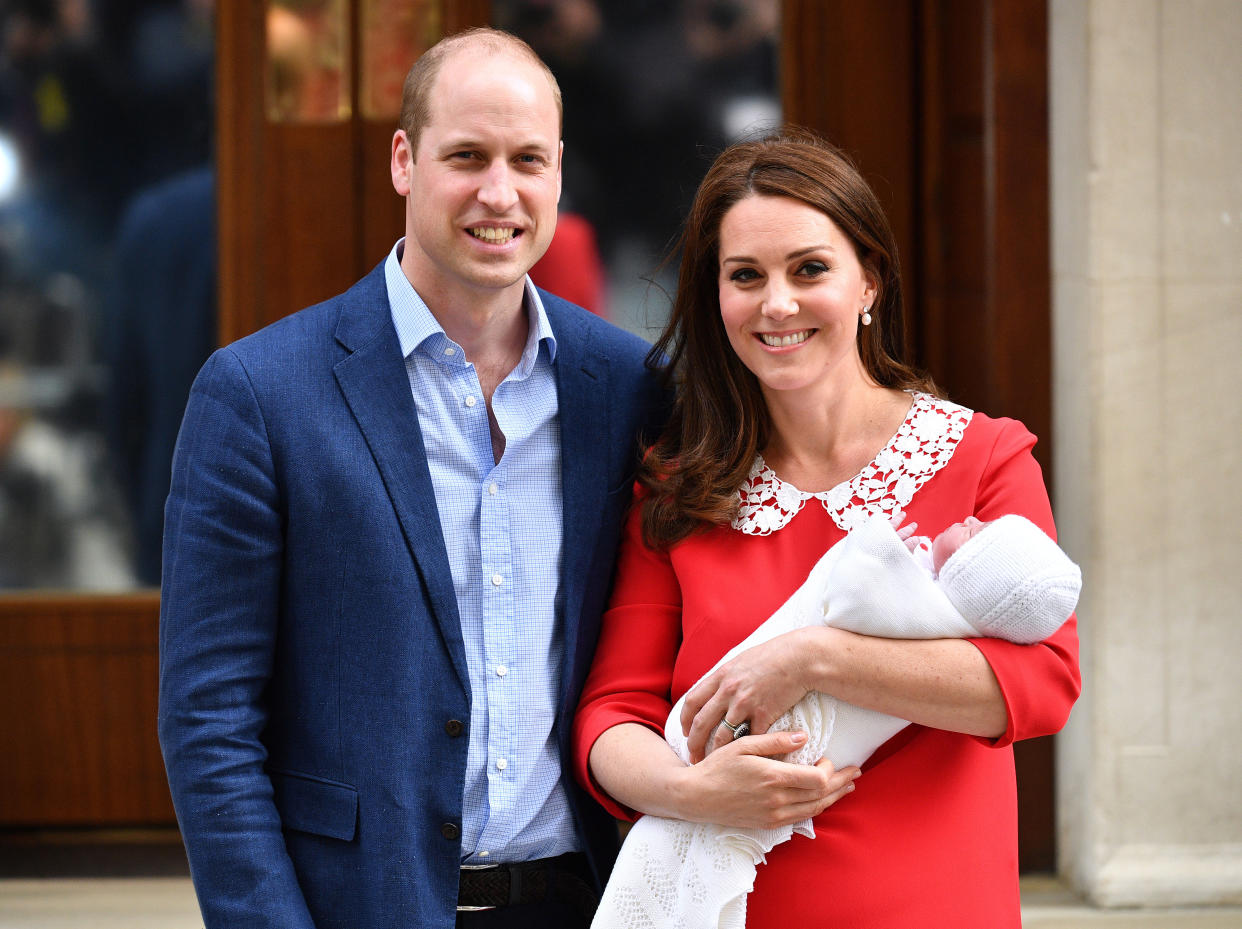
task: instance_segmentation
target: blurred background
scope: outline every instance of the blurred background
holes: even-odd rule
[[[11,0],[0,15],[0,444],[0,589],[115,590],[158,584],[162,502],[182,398],[193,375],[216,343],[213,138],[214,2],[208,0]],[[728,141],[779,123],[778,0],[636,0],[629,2],[496,0],[491,21],[526,38],[552,66],[563,86],[567,120],[562,230],[538,279],[626,328],[645,333],[662,325],[676,264],[661,267],[706,164]],[[353,118],[351,27],[364,29],[358,107],[368,122],[392,117],[408,61],[442,29],[443,12],[432,3],[349,4],[327,0],[273,0],[263,12],[267,63],[264,112],[283,127],[346,124]]]
[[[113,590],[157,582],[159,515],[152,502],[171,451],[169,423],[156,423],[150,387],[185,392],[189,380],[155,385],[148,367],[153,363],[200,365],[215,340],[211,305],[197,321],[179,313],[175,331],[139,333],[141,250],[159,236],[153,214],[175,188],[165,185],[211,166],[213,31],[211,2],[94,3],[89,0],[9,0],[0,15],[0,383],[0,587]],[[197,249],[212,255],[210,221],[213,201],[207,196]],[[152,344],[147,355],[134,353],[144,335]],[[173,343],[172,334],[182,341],[196,340],[193,352]],[[148,318],[156,326],[168,326],[153,307]]]
[[[1232,375],[1242,344],[1242,6],[1231,0],[228,0],[6,0],[0,6],[0,759],[0,878],[185,874],[154,732],[160,531],[173,445],[191,379],[212,349],[345,288],[381,260],[401,232],[401,208],[385,168],[408,64],[443,34],[487,22],[523,36],[557,73],[565,101],[564,191],[556,240],[532,275],[538,283],[649,339],[663,326],[675,282],[678,224],[708,163],[728,142],[787,120],[819,130],[854,156],[884,202],[899,242],[914,357],[958,403],[1023,420],[1036,434],[1063,541],[1088,579],[1080,610],[1086,690],[1065,734],[1018,746],[1023,872],[1054,875],[1099,907],[1242,904],[1242,808],[1236,790],[1242,712],[1239,538],[1242,413]]]

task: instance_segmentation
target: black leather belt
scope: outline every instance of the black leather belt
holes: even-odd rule
[[[463,912],[486,910],[517,904],[557,903],[572,906],[589,915],[597,906],[598,898],[588,879],[589,867],[584,856],[578,852],[526,862],[491,865],[461,865],[457,910]]]

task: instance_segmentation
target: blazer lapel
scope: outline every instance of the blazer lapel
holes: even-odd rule
[[[469,680],[456,598],[419,422],[397,336],[391,321],[382,264],[343,297],[345,301],[337,331],[337,339],[350,353],[333,368],[339,385],[377,463],[383,481],[428,594],[429,605],[463,687],[469,692]]]
[[[561,576],[564,615],[563,690],[570,685],[579,636],[581,607],[590,559],[594,552],[607,490],[607,461],[600,459],[601,450],[608,448],[609,420],[608,402],[609,368],[607,358],[590,349],[569,315],[545,300],[545,306],[557,337],[556,376],[560,426],[562,491],[563,549]]]

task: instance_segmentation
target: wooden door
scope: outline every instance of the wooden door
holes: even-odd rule
[[[884,201],[898,239],[913,325],[913,353],[952,398],[976,409],[1020,419],[1041,439],[1035,455],[1050,477],[1050,307],[1046,0],[888,0],[880,4],[849,0],[784,0],[782,8],[782,94],[786,120],[819,130],[854,155]],[[401,202],[389,188],[385,168],[393,120],[372,121],[358,115],[334,126],[281,126],[265,120],[262,108],[262,25],[250,4],[222,5],[220,23],[221,337],[225,342],[348,286],[374,265],[400,233]],[[1027,872],[1054,868],[1053,741],[1042,739],[1019,744],[1020,861]],[[490,21],[488,0],[446,3],[443,26],[449,31]],[[357,9],[351,30],[357,43]]]

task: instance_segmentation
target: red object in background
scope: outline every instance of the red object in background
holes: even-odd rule
[[[537,286],[581,306],[602,317],[607,318],[604,302],[604,271],[593,228],[583,216],[569,212],[561,212],[558,217],[556,232],[547,252],[530,271],[530,276]]]

